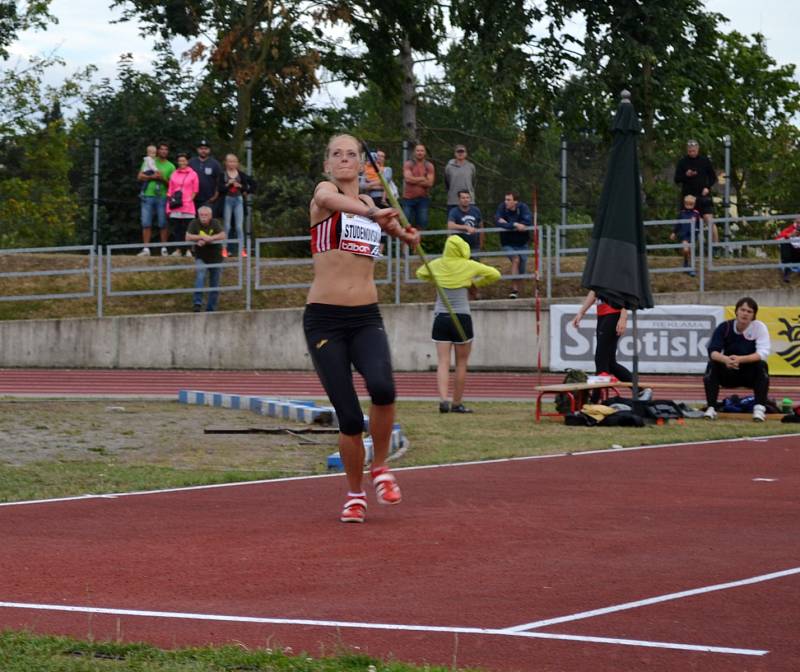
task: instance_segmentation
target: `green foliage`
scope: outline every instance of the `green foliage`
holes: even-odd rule
[[[15,41],[19,33],[31,28],[44,29],[47,24],[57,20],[48,11],[51,0],[29,0],[25,2],[14,0],[0,0],[0,59],[8,59],[7,47]]]
[[[10,177],[0,180],[0,247],[42,247],[74,244],[75,226],[78,205],[71,191],[68,176],[70,165],[68,154],[67,137],[61,121],[53,121],[40,131],[17,139],[13,150],[19,158],[19,164]]]

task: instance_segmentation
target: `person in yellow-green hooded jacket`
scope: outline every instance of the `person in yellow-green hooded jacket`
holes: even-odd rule
[[[443,256],[429,263],[430,271],[424,264],[416,272],[418,279],[433,282],[432,274],[447,297],[453,310],[462,326],[466,339],[462,339],[441,297],[437,293],[431,339],[436,343],[437,355],[437,383],[440,400],[439,409],[441,413],[472,413],[471,409],[464,406],[463,395],[468,361],[472,345],[473,331],[468,292],[470,286],[480,287],[500,280],[501,274],[496,268],[470,259],[470,245],[457,235],[452,235],[446,240]],[[452,400],[448,396],[451,350],[455,352],[455,373]]]

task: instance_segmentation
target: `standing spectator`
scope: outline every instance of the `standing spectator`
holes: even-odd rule
[[[756,318],[759,306],[751,297],[743,297],[735,304],[735,318],[723,322],[717,326],[708,344],[709,361],[704,377],[704,382],[707,404],[705,419],[714,420],[717,416],[716,406],[720,387],[729,388],[742,387],[752,389],[755,397],[755,404],[753,408],[753,421],[764,422],[769,388],[769,375],[767,361],[772,346],[767,326]]]
[[[481,212],[472,202],[471,193],[467,190],[461,190],[458,194],[458,205],[449,209],[447,228],[465,240],[469,245],[472,251],[480,250],[483,246],[483,225]]]
[[[675,172],[674,181],[681,186],[681,196],[692,195],[696,198],[696,208],[703,218],[707,229],[711,229],[713,242],[718,244],[719,240],[717,227],[713,220],[714,209],[711,189],[717,181],[716,173],[709,158],[699,153],[699,144],[697,140],[692,139],[687,142],[687,154],[678,161]]]
[[[465,333],[466,340],[462,340],[449,312],[438,294],[434,308],[434,320],[432,330],[432,340],[436,343],[437,355],[437,384],[440,397],[439,412],[472,413],[463,403],[463,395],[468,362],[473,338],[473,330],[468,293],[469,287],[487,285],[500,279],[500,273],[496,268],[470,259],[470,248],[459,236],[449,236],[446,241],[443,256],[429,263],[430,270],[424,265],[418,269],[416,275],[420,279],[432,282],[434,277],[445,294]],[[455,352],[455,376],[451,403],[448,397],[451,351]]]
[[[403,209],[410,224],[420,230],[427,230],[430,202],[430,192],[435,180],[435,169],[433,164],[426,160],[426,148],[422,143],[415,144],[413,159],[405,162],[403,170],[404,183],[403,196]]]
[[[226,239],[230,237],[231,225],[235,225],[239,253],[242,258],[247,256],[244,240],[244,202],[246,195],[252,191],[252,181],[250,177],[239,169],[239,161],[237,155],[230,153],[225,158],[225,167],[219,178],[218,192],[223,202],[223,218],[225,235]],[[228,257],[228,243],[225,243],[221,253],[223,257]]]
[[[445,186],[447,190],[447,203],[448,211],[459,205],[459,192],[465,190],[470,194],[470,202],[475,203],[475,189],[476,169],[474,164],[467,159],[467,148],[460,144],[454,147],[454,157],[445,165]]]
[[[511,275],[514,276],[526,273],[527,258],[530,242],[530,233],[529,228],[532,224],[532,215],[528,206],[520,201],[517,192],[506,192],[503,203],[498,206],[495,216],[496,225],[505,230],[500,232],[500,241],[502,250],[509,253],[508,257],[511,262]],[[518,298],[520,289],[520,283],[518,278],[512,278],[509,298],[514,299]]]
[[[223,213],[220,208],[221,204],[219,200],[218,185],[223,166],[211,155],[211,148],[208,140],[202,139],[198,144],[197,150],[198,156],[194,157],[189,161],[189,165],[197,174],[199,181],[199,188],[195,198],[195,207],[198,208],[202,205],[209,205],[217,218]]]
[[[383,208],[389,207],[387,197],[380,178],[370,162],[368,160],[364,166],[363,179],[363,191],[375,202],[378,207]],[[386,155],[383,150],[378,149],[372,156],[391,189],[393,186],[393,173],[392,168],[385,165]],[[397,197],[397,192],[393,194]]]
[[[205,279],[208,275],[209,292],[206,308],[206,312],[212,312],[216,310],[219,292],[214,290],[219,287],[223,260],[220,241],[225,238],[225,233],[220,224],[219,220],[213,218],[213,210],[208,206],[201,206],[198,210],[196,219],[191,220],[186,236],[187,240],[196,242],[194,248],[195,258],[195,292],[193,296],[193,312],[202,312],[203,298],[203,290],[205,286]]]
[[[141,220],[143,249],[137,256],[150,256],[149,244],[151,240],[152,228],[155,219],[157,224],[162,245],[161,250],[161,256],[167,256],[167,249],[163,245],[168,239],[167,216],[166,212],[167,192],[168,182],[176,166],[168,160],[169,148],[168,143],[160,142],[157,147],[155,163],[155,172],[150,173],[147,161],[142,163],[137,178],[144,186],[141,196]]]
[[[782,270],[782,277],[783,281],[788,283],[792,272],[800,273],[800,216],[793,223],[779,232],[775,239],[784,239],[787,241],[780,245],[780,249],[781,263],[785,265]],[[797,264],[794,266],[790,266],[785,264]]]
[[[683,244],[682,253],[684,258],[683,262],[683,266],[691,277],[695,277],[696,273],[690,264],[692,237],[692,227],[695,231],[695,236],[699,232],[700,212],[695,208],[696,202],[696,198],[691,195],[686,195],[683,200],[683,207],[679,212],[678,217],[678,221],[674,226],[673,232],[669,235],[671,240],[675,240],[680,239]]]
[[[182,152],[177,155],[178,168],[171,174],[167,194],[167,211],[173,236],[174,242],[185,242],[187,223],[195,218],[196,212],[194,201],[198,190],[198,175],[189,165],[188,153]],[[171,256],[181,256],[181,248],[177,247]],[[186,256],[191,257],[192,252],[186,249]]]

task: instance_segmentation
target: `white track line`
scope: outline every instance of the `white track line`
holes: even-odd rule
[[[772,580],[792,575],[800,574],[800,567],[794,568],[753,577],[741,580],[698,588],[612,606],[559,617],[536,621],[521,625],[506,628],[503,632],[515,633],[567,622],[575,621],[640,607],[683,598]]]
[[[356,629],[486,635],[572,641],[701,652],[755,656],[762,656],[770,652],[766,650],[723,647],[641,640],[637,640],[536,632],[513,632],[506,629],[494,629],[467,627],[433,626],[322,620],[255,617],[228,615],[138,610],[8,602],[0,602],[0,608],[98,614],[157,618],[263,624],[308,626],[328,628],[351,628]]]
[[[408,471],[493,464],[565,457],[578,457],[588,455],[600,455],[616,453],[685,446],[710,445],[724,443],[737,443],[753,441],[766,441],[791,437],[800,437],[800,433],[784,434],[689,442],[658,444],[619,448],[599,449],[597,450],[540,455],[428,465],[423,465],[395,468],[394,471]],[[342,472],[335,473],[234,482],[181,487],[153,490],[112,493],[98,495],[90,494],[57,498],[0,502],[0,507],[4,507],[98,499],[99,498],[113,499],[119,497],[140,496],[211,489],[225,488],[337,477],[344,477]]]

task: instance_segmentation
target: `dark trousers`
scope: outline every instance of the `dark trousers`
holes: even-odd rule
[[[800,264],[800,248],[796,248],[789,243],[784,243],[780,245],[780,251],[781,263],[786,264]]]
[[[595,353],[595,361],[596,373],[605,372],[615,376],[622,382],[632,382],[632,374],[628,369],[616,361],[617,345],[620,337],[616,334],[616,329],[620,315],[618,312],[597,317],[596,335],[597,341]]]
[[[729,369],[722,362],[709,361],[704,377],[704,384],[707,402],[708,406],[716,406],[720,388],[743,388],[752,389],[757,404],[766,405],[768,396],[769,384],[769,376],[767,363],[763,361],[752,363],[742,364],[739,369]]]

